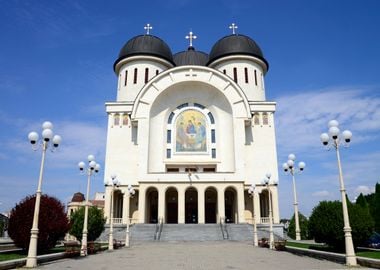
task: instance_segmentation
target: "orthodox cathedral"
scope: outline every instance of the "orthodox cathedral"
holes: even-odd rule
[[[261,182],[269,171],[273,180],[278,180],[278,172],[274,120],[275,102],[266,100],[265,78],[269,65],[257,43],[248,36],[235,33],[236,27],[233,23],[232,33],[218,40],[208,53],[196,50],[192,43],[196,37],[191,31],[187,37],[190,45],[187,50],[173,54],[166,42],[150,33],[151,25],[146,26],[146,34],[133,37],[122,47],[113,67],[118,80],[116,100],[105,104],[108,117],[108,124],[105,166],[105,182],[115,173],[121,184],[115,191],[107,186],[105,192],[105,215],[109,218],[112,198],[113,224],[158,223],[196,224],[215,223],[245,223],[269,226],[270,212],[273,212],[273,224],[279,224],[278,190],[277,184],[266,186]]]

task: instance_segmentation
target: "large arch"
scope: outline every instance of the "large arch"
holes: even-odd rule
[[[264,221],[264,223],[269,222],[269,194],[268,190],[264,189],[266,190],[262,190],[262,191],[260,194],[260,216],[262,221]]]
[[[207,187],[205,191],[205,206],[204,204],[205,212],[204,210],[205,216],[205,223],[217,223],[217,212],[218,206],[217,204],[218,200],[218,196],[217,189],[214,187]]]
[[[165,195],[165,205],[166,209],[165,214],[166,214],[165,219],[166,223],[178,223],[178,192],[176,188],[174,187],[170,187],[166,190]]]
[[[151,187],[146,190],[146,200],[145,207],[146,205],[145,214],[145,223],[157,223],[158,221],[158,192],[157,188],[153,187]]]
[[[225,222],[228,223],[237,223],[238,221],[238,203],[237,192],[235,188],[233,187],[227,187],[224,192],[225,202]]]
[[[186,189],[185,194],[185,223],[198,223],[198,191],[194,187],[190,187]]]

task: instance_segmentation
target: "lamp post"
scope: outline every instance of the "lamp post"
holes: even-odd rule
[[[38,184],[36,195],[33,222],[31,233],[28,255],[26,263],[26,267],[33,268],[37,266],[37,255],[38,231],[38,224],[41,196],[41,189],[43,177],[43,173],[45,160],[46,149],[50,146],[54,147],[50,150],[54,151],[58,147],[62,140],[59,135],[53,135],[53,126],[51,122],[45,121],[42,126],[43,129],[42,134],[42,141],[39,141],[39,137],[38,133],[33,131],[29,133],[28,138],[35,152],[40,144],[42,147],[42,156]]]
[[[255,197],[256,193],[255,186],[253,183],[248,190],[248,192],[252,198],[253,205],[252,203],[253,209],[252,208],[253,214],[253,244],[254,246],[258,246],[258,239],[257,230],[256,217],[256,213],[254,208],[255,206]]]
[[[356,266],[357,264],[352,238],[348,212],[346,198],[346,192],[344,184],[339,149],[341,145],[348,147],[352,137],[352,131],[346,130],[341,133],[338,127],[339,125],[338,121],[334,120],[330,120],[328,124],[329,129],[327,133],[323,133],[319,136],[324,146],[326,146],[328,150],[332,148],[336,150],[337,161],[338,165],[340,187],[342,203],[344,224],[344,228],[343,229],[345,237],[346,260],[346,264],[350,266]]]
[[[87,175],[87,189],[86,198],[85,209],[84,220],[82,238],[81,252],[80,255],[82,256],[86,256],[87,254],[87,240],[88,228],[87,230],[88,224],[88,207],[89,201],[90,181],[91,175],[92,175],[99,172],[100,168],[99,164],[95,162],[95,157],[92,155],[88,155],[88,165],[86,168],[86,164],[82,161],[78,163],[78,165],[80,172]]]
[[[111,176],[111,180],[110,184],[106,178],[105,181],[105,186],[111,186],[111,197],[110,216],[109,214],[110,219],[110,223],[109,240],[108,250],[113,250],[113,210],[114,192],[116,187],[119,187],[120,183],[118,179],[116,179],[116,174],[112,174]]]
[[[128,185],[127,194],[127,198],[128,202],[127,207],[128,205],[127,209],[126,214],[127,212],[127,222],[126,237],[125,246],[128,247],[130,246],[130,233],[129,228],[130,224],[129,213],[129,202],[130,198],[134,196],[135,195],[135,191],[133,187],[130,185]]]
[[[295,162],[296,156],[293,154],[289,154],[288,159],[288,161],[282,165],[283,169],[285,173],[289,172],[292,176],[293,187],[294,203],[294,207],[295,223],[296,241],[301,240],[301,232],[299,223],[298,206],[296,191],[295,177],[295,173],[299,172],[300,173],[303,171],[306,165],[303,161],[298,163],[298,168],[295,167]]]
[[[276,186],[278,181],[274,180],[271,181],[271,173],[267,173],[265,177],[262,182],[262,183],[266,188],[268,190],[269,204],[269,235],[270,233],[269,240],[269,247],[270,249],[274,249],[274,242],[273,223],[273,218],[272,205],[271,192],[270,187],[272,186]]]

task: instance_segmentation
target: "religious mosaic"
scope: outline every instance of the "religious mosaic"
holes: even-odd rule
[[[189,109],[184,111],[177,117],[175,125],[176,129],[176,152],[207,152],[207,144],[206,119],[205,115],[200,112],[196,110]]]

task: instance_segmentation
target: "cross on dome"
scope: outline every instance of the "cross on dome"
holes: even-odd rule
[[[190,30],[189,35],[185,36],[186,39],[189,39],[189,47],[193,47],[193,40],[194,40],[198,37],[194,35],[192,31],[191,32]]]
[[[146,29],[146,34],[149,35],[150,34],[150,30],[154,29],[153,28],[148,22],[144,27],[145,31]]]
[[[229,27],[229,29],[232,29],[232,34],[236,34],[235,30],[239,27],[234,23],[232,23]]]

